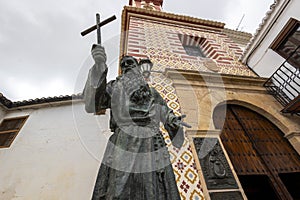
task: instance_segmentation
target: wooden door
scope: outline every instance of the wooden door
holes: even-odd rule
[[[263,116],[251,110],[241,106],[235,105],[223,105],[217,107],[214,112],[214,122],[217,129],[222,129],[221,139],[244,189],[249,199],[262,199],[263,195],[270,197],[269,199],[300,199],[300,193],[291,182],[292,181],[296,184],[300,182],[298,179],[300,172],[300,159],[298,154],[294,149],[286,138],[284,138],[283,133],[273,124]]]

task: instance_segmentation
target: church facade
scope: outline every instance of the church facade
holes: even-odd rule
[[[185,121],[193,127],[185,129],[185,140],[182,148],[178,149],[172,146],[166,131],[162,129],[166,144],[168,145],[174,172],[181,199],[193,200],[202,199],[288,199],[299,198],[296,187],[292,184],[300,180],[299,136],[300,130],[300,116],[281,113],[282,106],[268,91],[264,86],[270,77],[263,77],[253,68],[247,66],[244,61],[251,46],[245,47],[252,36],[247,33],[226,29],[223,23],[168,13],[162,10],[163,0],[144,1],[130,0],[129,5],[124,7],[122,15],[120,49],[120,56],[130,55],[139,59],[148,58],[154,63],[149,84],[157,90],[177,115],[187,114]],[[94,116],[85,113],[81,95],[74,95],[18,102],[12,102],[3,96],[0,97],[0,118],[2,122],[0,129],[0,164],[0,171],[5,172],[0,174],[0,197],[7,199],[90,199],[103,152],[110,132],[108,126],[109,112]]]
[[[198,193],[202,197],[215,199],[221,197],[240,198],[245,195],[249,198],[257,196],[287,199],[295,197],[295,189],[287,183],[299,179],[299,148],[295,142],[299,128],[299,117],[282,115],[280,103],[270,95],[264,86],[268,78],[261,77],[240,61],[244,46],[249,36],[245,33],[225,29],[222,23],[204,20],[161,12],[162,1],[149,2],[145,1],[130,1],[131,7],[125,7],[123,13],[122,29],[124,33],[122,40],[120,55],[129,54],[140,58],[149,57],[154,63],[154,69],[152,75],[152,84],[168,101],[169,106],[179,113],[187,114],[187,120],[194,128],[186,130],[187,139],[181,155],[192,155],[192,159],[186,160],[179,156],[172,164],[178,178],[178,185],[183,199],[193,199],[197,189],[196,184],[191,180],[186,178],[192,169],[183,166],[197,165],[194,173],[198,172],[202,194]],[[221,178],[217,172],[212,170],[216,161],[214,156],[228,161],[228,167],[233,166],[234,170],[225,169],[226,163],[220,160],[228,178]],[[211,155],[219,145],[209,146],[215,143],[217,138],[225,154],[220,150],[218,155]],[[201,152],[205,146],[207,153]],[[297,177],[292,181],[291,176]],[[289,136],[292,132],[294,137]],[[171,96],[168,91],[172,91]]]

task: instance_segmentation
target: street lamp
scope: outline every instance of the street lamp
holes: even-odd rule
[[[147,79],[150,77],[152,66],[153,68],[153,63],[149,60],[151,59],[146,58],[148,59],[142,59],[139,61],[139,65],[143,76]]]

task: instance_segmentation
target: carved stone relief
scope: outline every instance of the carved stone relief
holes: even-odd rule
[[[197,153],[200,163],[202,171],[208,190],[215,189],[238,189],[238,186],[225,156],[223,151],[217,138],[193,138],[193,140]]]

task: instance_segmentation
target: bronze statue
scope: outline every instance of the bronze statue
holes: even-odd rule
[[[160,130],[160,123],[162,123],[168,132],[174,146],[181,148],[184,138],[182,116],[176,116],[156,90],[148,85],[143,76],[140,70],[138,61],[134,57],[128,56],[123,57],[121,61],[121,68],[122,74],[114,80],[107,83],[106,79],[107,71],[105,49],[99,45],[93,45],[92,54],[95,63],[89,72],[88,78],[84,90],[85,109],[89,113],[96,113],[103,109],[110,109],[110,128],[113,133],[109,140],[98,174],[95,185],[92,199],[97,200],[101,199],[110,200],[114,199],[123,200],[179,200],[180,198],[168,151],[164,140]]]

